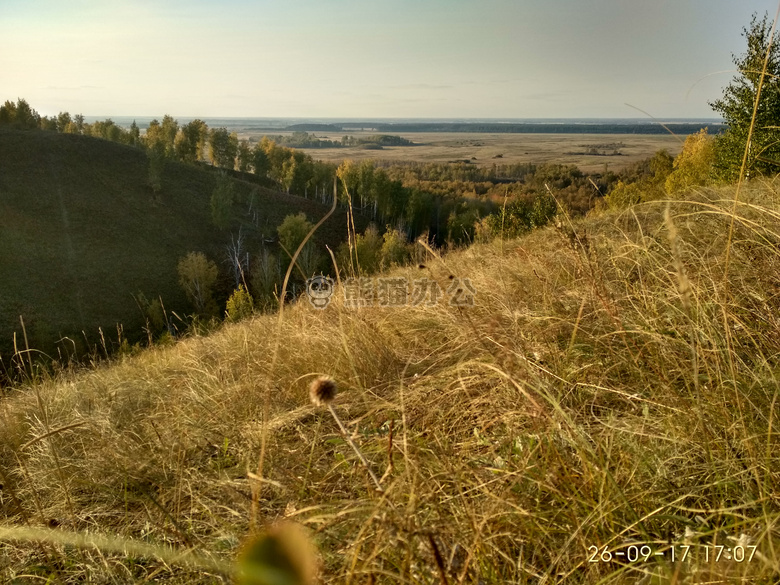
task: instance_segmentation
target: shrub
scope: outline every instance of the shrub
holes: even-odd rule
[[[226,320],[232,322],[236,322],[246,318],[252,315],[254,309],[253,300],[247,289],[243,285],[239,285],[239,288],[235,290],[228,300],[226,307]]]
[[[370,275],[381,269],[383,241],[374,225],[370,225],[363,234],[357,234],[351,251],[347,242],[342,243],[338,251],[338,261],[340,269],[350,274],[357,273],[364,275]]]
[[[216,311],[216,305],[213,299],[213,288],[217,279],[217,265],[212,261],[208,260],[204,254],[197,252],[191,252],[180,260],[177,266],[180,284],[195,308],[197,313],[201,315],[213,315]]]
[[[287,215],[277,229],[280,244],[288,251],[290,255],[294,254],[300,244],[311,230],[313,226],[308,220],[304,212],[301,212],[296,215]]]
[[[394,265],[401,265],[407,263],[411,257],[412,247],[407,241],[405,235],[398,230],[392,229],[388,226],[383,238],[380,254],[382,267],[390,267]]]
[[[708,134],[706,128],[697,133],[689,135],[686,139],[681,152],[674,161],[674,169],[665,181],[666,190],[670,193],[679,192],[694,186],[702,186],[711,182],[715,157],[714,138]]]

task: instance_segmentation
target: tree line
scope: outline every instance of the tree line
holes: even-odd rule
[[[345,135],[339,140],[332,140],[318,137],[314,134],[310,134],[304,131],[295,131],[289,135],[270,135],[269,138],[278,144],[295,148],[330,148],[353,147],[367,146],[380,148],[386,146],[414,146],[416,143],[398,136],[387,135],[381,134],[362,137],[357,137],[349,135]]]
[[[412,241],[425,233],[433,245],[461,244],[473,241],[478,223],[508,201],[520,200],[531,206],[536,198],[546,199],[549,187],[558,191],[558,198],[575,213],[585,213],[600,192],[592,186],[594,179],[572,166],[519,164],[513,165],[494,165],[485,168],[464,164],[361,162],[346,160],[339,165],[316,160],[304,152],[284,146],[267,136],[253,143],[224,128],[211,128],[199,118],[182,125],[169,114],[151,121],[143,135],[135,121],[126,129],[108,119],[88,124],[82,116],[63,112],[52,118],[38,115],[25,100],[19,99],[15,104],[7,101],[0,109],[0,123],[19,128],[36,128],[96,137],[144,149],[149,159],[149,184],[156,195],[161,191],[163,171],[168,160],[200,165],[205,161],[224,171],[252,174],[275,184],[283,191],[329,204],[332,200],[333,184],[337,179],[339,203],[367,216],[378,226],[392,226]],[[230,186],[221,180],[212,202],[215,223],[224,226],[230,213]],[[380,144],[398,144],[405,139],[380,135],[370,138]]]

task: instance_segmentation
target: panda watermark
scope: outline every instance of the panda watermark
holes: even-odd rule
[[[320,275],[307,279],[306,284],[306,291],[310,304],[317,309],[324,309],[330,304],[334,289],[334,279]]]
[[[373,306],[386,307],[417,306],[435,306],[445,298],[445,291],[437,281],[427,278],[415,279],[411,280],[403,277],[383,277],[377,278],[367,277],[353,278],[346,279],[342,284],[345,306],[351,308],[357,308]],[[335,282],[332,278],[320,275],[307,279],[306,284],[306,291],[310,304],[317,309],[325,309],[331,302],[335,289]],[[446,290],[449,305],[459,307],[475,307],[476,289],[469,278],[452,277]]]

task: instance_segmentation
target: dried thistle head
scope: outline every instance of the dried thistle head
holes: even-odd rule
[[[320,376],[311,383],[309,391],[311,402],[318,406],[326,405],[334,399],[337,393],[337,386],[335,381],[329,376]]]

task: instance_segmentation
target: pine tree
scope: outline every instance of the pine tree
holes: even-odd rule
[[[725,90],[722,98],[710,103],[711,107],[723,117],[729,128],[717,141],[716,150],[716,169],[723,178],[731,180],[738,178],[746,147],[748,151],[746,174],[773,174],[780,171],[780,47],[777,36],[772,36],[771,24],[766,14],[760,19],[754,13],[749,27],[743,29],[743,35],[747,41],[747,53],[732,57],[739,73]],[[760,93],[753,133],[748,145],[748,136],[755,104],[760,88]],[[765,73],[762,77],[767,51],[769,56]]]

